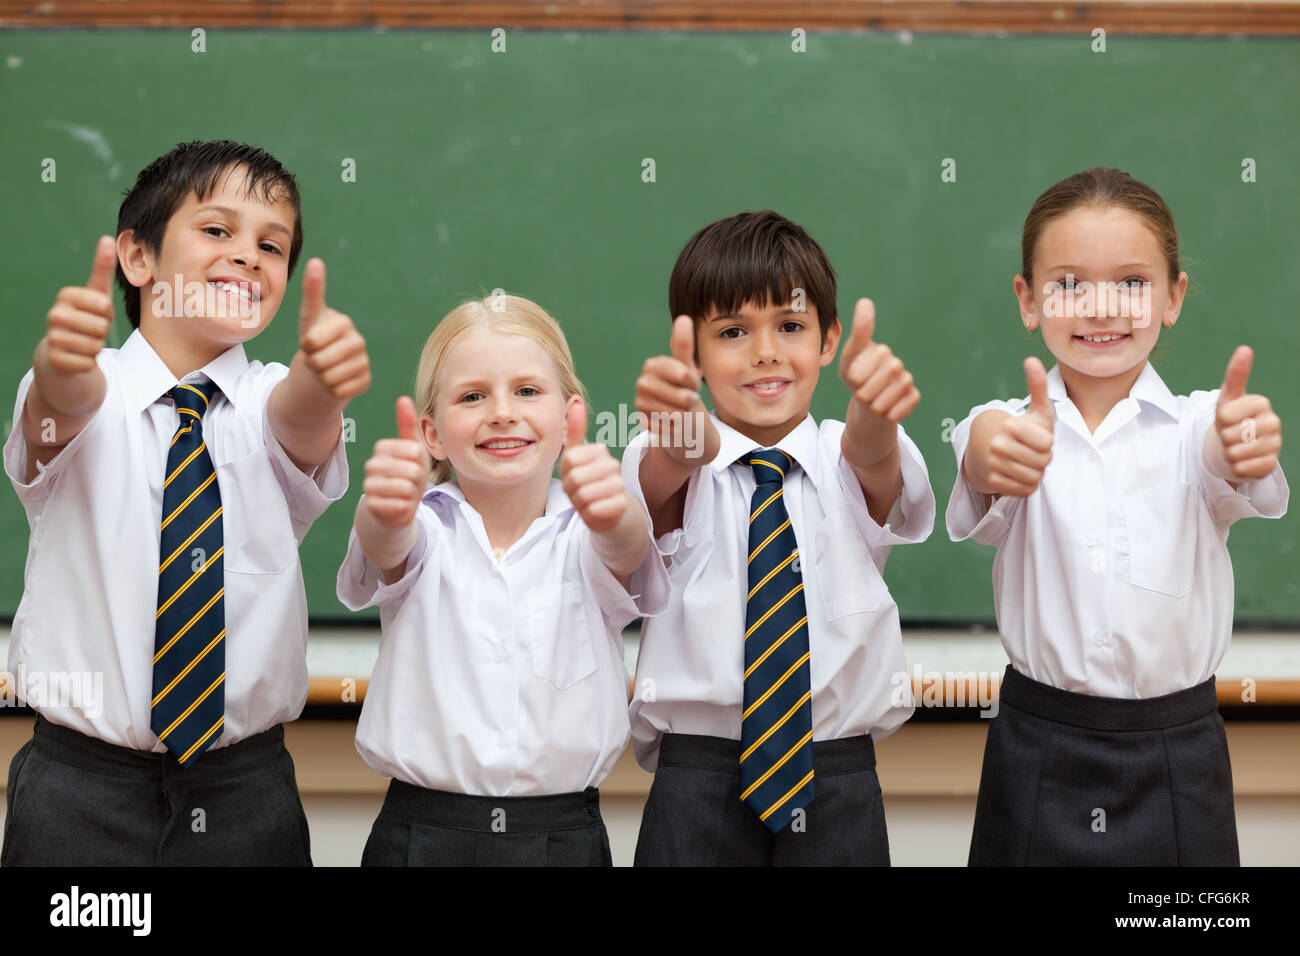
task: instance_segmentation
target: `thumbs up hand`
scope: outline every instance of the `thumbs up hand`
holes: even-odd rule
[[[708,443],[701,444],[699,440],[713,426],[700,396],[701,379],[695,361],[695,335],[694,320],[688,316],[679,316],[674,320],[670,343],[671,356],[656,356],[646,360],[637,383],[635,406],[644,418],[655,444],[674,458],[695,465],[705,463],[701,451]],[[693,421],[685,421],[688,415],[697,416]]]
[[[919,404],[920,394],[913,384],[913,376],[887,345],[871,341],[875,328],[875,309],[872,300],[864,298],[857,301],[850,335],[842,350],[839,369],[841,378],[853,395],[854,403],[872,415],[880,417],[892,426],[902,421]]]
[[[96,247],[90,278],[84,287],[69,286],[60,290],[47,316],[46,357],[51,370],[64,375],[73,375],[97,369],[96,356],[103,347],[110,331],[113,319],[112,283],[117,262],[115,242],[110,236],[101,236]]]
[[[1217,402],[1214,426],[1207,432],[1202,454],[1210,471],[1225,480],[1237,482],[1268,476],[1276,465],[1281,447],[1281,422],[1266,396],[1246,393],[1246,388],[1253,361],[1253,349],[1244,345],[1237,348],[1228,365]]]
[[[320,258],[312,258],[306,265],[303,278],[303,296],[299,320],[299,348],[308,368],[315,376],[320,386],[335,399],[344,402],[367,389],[371,382],[369,361],[364,340],[348,316],[327,307],[325,303],[325,265]]]
[[[412,399],[402,396],[396,403],[397,438],[377,441],[370,459],[365,463],[362,505],[379,524],[389,528],[404,528],[412,523],[427,486],[430,473],[430,456],[419,436],[417,415]]]
[[[596,534],[608,532],[619,526],[627,511],[631,500],[625,489],[619,465],[603,443],[585,443],[587,414],[585,405],[579,400],[571,403],[566,414],[564,448],[559,461],[562,487],[587,527]]]
[[[1022,415],[1006,415],[990,440],[987,467],[988,485],[993,494],[1027,497],[1036,490],[1051,459],[1055,419],[1053,407],[1047,393],[1046,373],[1040,360],[1034,356],[1025,360],[1024,369],[1030,396],[1030,408]]]

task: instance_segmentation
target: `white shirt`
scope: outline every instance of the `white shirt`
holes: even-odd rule
[[[800,465],[785,476],[783,497],[799,547],[810,652],[813,739],[817,741],[869,734],[880,740],[910,717],[913,707],[897,609],[881,575],[892,545],[924,541],[934,526],[935,504],[922,455],[900,426],[898,432],[903,489],[883,528],[871,518],[858,480],[839,450],[844,423],[828,419],[817,425],[810,415],[777,445]],[[756,484],[751,465],[735,462],[758,444],[712,416],[722,440],[719,455],[689,478],[682,526],[658,540],[673,585],[672,602],[664,614],[644,623],[631,710],[633,743],[641,767],[656,768],[661,735],[670,732],[741,740],[749,514]],[[639,467],[650,437],[643,432],[630,443],[622,463],[625,483],[640,495]]]
[[[1285,513],[1289,492],[1280,466],[1264,478],[1241,483],[1238,490],[1206,471],[1201,446],[1214,417],[1219,390],[1174,397],[1149,362],[1093,435],[1067,394],[1058,365],[1047,374],[1048,395],[1056,414],[1052,458],[1036,491],[1026,498],[1002,496],[985,511],[984,497],[968,485],[960,469],[974,418],[990,408],[1023,415],[1029,398],[991,402],[975,407],[951,435],[959,469],[946,514],[951,540],[971,539],[998,548],[992,573],[999,631],[1011,664],[1025,676],[1064,690],[1114,698],[1150,698],[1196,686],[1214,674],[1230,642],[1234,602],[1233,573],[1226,542],[1231,523],[1245,516],[1279,517]]]
[[[545,513],[499,558],[493,553],[481,518],[453,480],[428,489],[417,512],[418,534],[401,579],[385,586],[381,571],[365,558],[354,529],[338,578],[338,597],[351,611],[377,605],[381,610],[382,638],[357,729],[356,749],[375,771],[423,788],[482,796],[523,796],[574,792],[599,785],[624,750],[628,733],[628,680],[621,630],[638,616],[658,613],[667,602],[668,577],[647,532],[647,557],[632,577],[642,590],[631,595],[598,557],[589,531],[556,480],[551,480]]]
[[[118,350],[105,348],[97,357],[107,385],[103,403],[83,429],[27,482],[28,463],[22,423],[24,403],[34,374],[30,369],[19,385],[11,432],[4,448],[5,469],[25,509],[30,529],[23,596],[13,623],[8,663],[21,698],[51,721],[119,746],[161,752],[166,749],[150,728],[164,468],[180,416],[166,392],[179,383],[137,329]],[[265,415],[269,393],[289,372],[285,365],[249,362],[238,344],[183,381],[212,381],[219,389],[202,420],[203,435],[216,471],[223,507],[225,648],[225,724],[214,750],[298,717],[307,697],[307,607],[297,547],[315,519],[347,490],[348,468],[342,439],[312,480],[293,464],[272,434]],[[53,691],[59,680],[75,682],[82,677],[96,691],[60,696]]]

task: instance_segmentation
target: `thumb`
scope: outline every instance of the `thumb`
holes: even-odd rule
[[[112,237],[106,236],[100,236],[95,250],[92,271],[86,287],[92,290],[106,294],[111,295],[111,284],[114,276],[117,263],[116,250],[116,244]]]
[[[1249,346],[1241,345],[1236,349],[1228,365],[1219,398],[1219,404],[1241,397],[1245,394],[1248,378],[1251,371],[1253,360],[1253,351]]]
[[[672,333],[670,339],[670,349],[672,356],[691,369],[695,369],[695,337],[694,320],[689,316],[679,316],[674,320]]]
[[[303,335],[309,330],[325,309],[325,294],[326,272],[323,260],[314,256],[306,265],[303,277],[303,295],[300,311],[299,334]]]
[[[1049,421],[1054,421],[1054,410],[1047,393],[1047,378],[1043,363],[1036,357],[1030,357],[1025,360],[1023,365],[1030,398],[1030,411]]]
[[[844,355],[850,359],[869,344],[874,333],[875,321],[875,311],[873,301],[867,297],[858,300],[855,307],[849,339],[844,348]]]
[[[396,401],[396,417],[398,438],[413,441],[419,441],[417,416],[413,400],[409,397],[403,396]]]
[[[571,404],[566,413],[564,433],[564,445],[567,450],[584,443],[586,439],[587,421],[587,410],[584,402],[580,399]]]

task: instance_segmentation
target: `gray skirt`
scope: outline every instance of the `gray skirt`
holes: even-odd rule
[[[1163,697],[1136,700],[1104,698],[1064,691],[1028,678],[1008,666],[1002,683],[998,715],[992,719],[986,745],[969,860],[970,865],[1017,866],[1238,866],[1239,858],[1229,754],[1213,680]]]

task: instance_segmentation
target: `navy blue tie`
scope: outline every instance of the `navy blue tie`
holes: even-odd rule
[[[778,449],[756,450],[739,460],[752,466],[757,485],[752,498],[749,524],[745,651],[740,777],[741,798],[775,834],[790,823],[796,810],[807,807],[813,798],[812,719],[810,660],[806,610],[798,547],[783,498],[783,480],[795,462]]]
[[[222,505],[216,474],[203,437],[202,418],[216,391],[215,384],[180,384],[167,393],[175,402],[181,422],[169,448],[164,484],[151,715],[151,728],[183,766],[188,766],[219,738],[224,721],[225,640]]]

